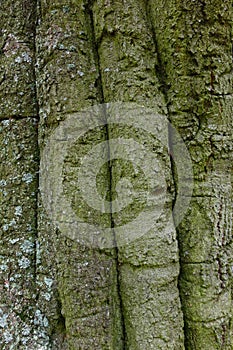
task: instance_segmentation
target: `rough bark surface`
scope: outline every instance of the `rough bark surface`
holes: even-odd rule
[[[60,1],[41,2],[39,12],[40,23],[37,38],[38,62],[37,76],[38,86],[38,95],[40,110],[39,142],[42,150],[47,137],[60,121],[65,119],[68,113],[79,111],[93,104],[101,103],[102,98],[98,80],[99,75],[90,17],[86,3],[82,1],[76,1],[68,3]],[[65,322],[65,334],[69,349],[112,349],[122,347],[121,315],[118,310],[119,299],[117,289],[115,252],[111,251],[107,254],[103,251],[89,248],[58,233],[54,246],[57,269],[57,275],[58,291],[61,303],[61,312]],[[92,136],[91,140],[84,139],[81,152],[77,145],[77,152],[85,154],[90,145],[107,139],[106,131],[102,130],[99,134]],[[75,163],[75,155],[71,151],[66,160],[67,167]],[[101,181],[104,187],[108,188],[108,177],[103,176]],[[99,218],[110,227],[110,217]],[[68,181],[67,187],[68,195],[73,195]],[[74,176],[69,172],[70,179]]]
[[[233,348],[232,310],[232,294],[233,248],[232,244],[233,170],[232,34],[233,18],[232,1],[206,0],[201,1],[131,0],[29,0],[15,1],[3,0],[1,4],[0,59],[0,339],[0,349],[109,349],[116,350],[174,349],[229,350]],[[113,248],[87,246],[80,236],[75,239],[66,236],[55,227],[39,193],[39,164],[39,153],[43,154],[49,137],[70,115],[106,102],[102,116],[109,124],[91,130],[71,146],[64,161],[63,174],[64,190],[78,216],[93,224],[110,228]],[[132,162],[121,159],[108,160],[112,153],[111,140],[121,138],[143,144],[150,153],[154,154],[163,166],[166,186],[162,216],[147,233],[122,246],[119,228],[134,219],[143,210],[158,210],[164,183],[158,178],[152,200],[145,202],[138,196],[123,210],[113,213],[111,203],[118,194],[118,184],[125,178],[140,192],[148,189],[144,173],[136,168],[137,147],[130,149]],[[107,153],[103,150],[106,166],[102,167],[97,180],[98,191],[110,202],[106,213],[89,210],[76,188],[78,168],[82,159],[92,147],[104,142],[107,146]],[[177,228],[175,215],[171,221],[174,204],[181,188],[178,179],[176,157],[180,151],[179,142],[168,127],[168,120],[176,128],[187,146],[193,166],[194,188],[186,215]],[[110,118],[124,118],[124,103],[136,103],[132,109],[134,115],[147,118],[145,108],[164,117],[164,145],[151,133],[123,124],[113,125]],[[192,178],[187,178],[186,183],[191,186]]]
[[[0,223],[0,339],[0,349],[32,349],[36,344],[40,344],[40,338],[46,336],[43,332],[44,325],[47,321],[36,306],[36,258],[35,251],[37,231],[37,202],[38,180],[37,111],[34,78],[34,46],[36,5],[34,1],[3,1],[1,5],[0,14],[1,22],[0,81],[0,175],[0,202],[1,206]]]
[[[232,110],[233,106],[232,93],[232,1],[210,1],[198,2],[186,1],[181,4],[175,1],[169,2],[158,1],[156,4],[151,1],[149,6],[153,25],[156,35],[161,64],[166,75],[164,80],[170,119],[184,139],[192,159],[194,178],[194,190],[190,206],[186,216],[178,228],[181,267],[180,282],[180,292],[184,312],[186,345],[187,349],[232,349],[232,184]],[[174,144],[173,152],[176,152],[175,139]]]
[[[177,279],[179,271],[178,252],[175,229],[172,223],[166,231],[167,223],[171,214],[172,202],[172,196],[168,193],[163,214],[155,225],[144,235],[124,246],[118,245],[118,255],[120,287],[125,333],[125,348],[130,349],[183,349],[183,334],[182,329],[183,323],[177,286]],[[154,68],[158,61],[153,37],[144,2],[135,0],[126,2],[116,1],[107,4],[103,1],[96,1],[93,8],[94,28],[98,51],[104,99],[105,102],[119,101],[124,102],[135,102],[151,108],[155,115],[160,112],[166,118],[167,111],[164,97],[160,90],[160,83]],[[119,137],[135,140],[147,145],[148,152],[154,152],[159,160],[163,161],[165,169],[171,167],[168,153],[164,154],[164,147],[154,138],[150,135],[142,136],[142,130],[134,130],[130,127],[120,126],[116,127],[109,125],[109,140]],[[118,159],[111,164],[112,192],[122,177],[129,178],[133,186],[140,178],[140,172],[135,176],[134,168],[129,168],[128,163]],[[134,203],[124,210],[112,214],[113,226],[122,225],[128,221],[137,210],[140,202],[136,198]],[[166,182],[171,185],[171,174],[168,170]],[[137,156],[137,150],[132,148],[131,152]],[[162,187],[161,182],[157,182],[158,189]],[[116,243],[120,240],[116,234]],[[138,118],[144,117],[143,112]],[[159,198],[155,198],[158,205]]]

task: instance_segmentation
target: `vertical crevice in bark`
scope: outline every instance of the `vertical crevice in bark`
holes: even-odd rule
[[[157,55],[157,60],[158,64],[155,67],[155,71],[157,76],[160,83],[160,89],[163,94],[166,105],[167,111],[167,117],[169,122],[168,127],[168,145],[170,162],[172,179],[174,187],[174,190],[172,194],[173,198],[172,209],[173,210],[176,202],[178,189],[177,185],[177,174],[176,167],[173,154],[174,154],[173,145],[173,134],[171,126],[172,123],[170,110],[168,93],[169,87],[166,70],[166,67],[164,66],[159,47],[158,42],[156,35],[156,30],[153,24],[153,19],[151,13],[151,9],[149,0],[145,0],[146,6],[146,12],[152,35]],[[178,278],[178,283],[177,285],[179,292],[182,314],[183,312],[183,306],[181,298],[181,294],[179,282],[182,266],[180,251],[180,245],[178,239],[178,243],[179,251],[178,249],[179,257],[179,264],[180,270]],[[184,322],[184,343],[186,338],[185,333],[185,320],[183,316]],[[176,226],[175,227],[176,233],[178,238],[178,232]],[[174,226],[175,224],[174,212],[173,214]]]
[[[229,145],[232,140],[232,133],[227,131],[231,129],[232,101],[229,94],[232,89],[232,55],[230,55],[230,37],[232,21],[232,5],[230,1],[224,2],[199,1],[195,5],[191,0],[181,4],[171,1],[164,7],[164,1],[159,1],[155,3],[151,2],[153,24],[157,33],[158,45],[161,50],[162,62],[166,70],[169,87],[167,92],[170,116],[170,120],[182,137],[188,149],[192,160],[194,189],[187,213],[177,229],[179,240],[180,262],[180,269],[179,287],[183,309],[185,325],[185,348],[206,349],[213,347],[220,347],[226,349],[231,347],[232,330],[229,325],[232,315],[230,296],[231,290],[231,275],[227,270],[227,266],[231,264],[231,252],[232,240],[229,234],[229,227],[228,220],[225,214],[232,204],[229,176],[231,171],[227,161],[227,157],[231,158],[231,153]]]
[[[106,123],[105,126],[105,131],[107,143],[108,165],[109,165],[108,170],[108,174],[109,178],[108,180],[109,186],[109,190],[108,188],[109,194],[108,199],[110,207],[110,219],[112,232],[113,236],[114,252],[113,254],[115,258],[116,270],[116,275],[117,291],[119,302],[120,313],[121,319],[122,335],[122,350],[126,350],[126,333],[125,326],[123,305],[121,292],[120,277],[119,263],[118,254],[118,249],[116,235],[114,229],[114,221],[112,213],[112,176],[111,155],[111,151],[109,142],[110,136],[108,122],[108,117],[106,109],[104,97],[103,87],[102,80],[100,62],[99,54],[98,49],[98,44],[96,41],[93,13],[92,6],[94,1],[89,1],[86,6],[86,13],[87,11],[91,32],[91,39],[93,47],[93,50],[95,57],[96,64],[98,71],[99,76],[97,82],[97,87],[99,92],[100,100],[101,104],[103,104],[103,117]],[[119,343],[119,350],[121,348]]]
[[[109,162],[109,179],[110,189],[109,187],[110,197],[109,199],[110,203],[111,227],[112,230],[115,249],[116,269],[117,277],[116,275],[117,281],[117,289],[119,301],[120,313],[121,317],[122,333],[122,350],[126,350],[126,330],[124,316],[123,302],[122,298],[121,289],[120,279],[119,258],[119,253],[116,234],[114,228],[115,227],[114,220],[112,213],[113,213],[112,202],[113,199],[112,194],[112,172],[111,159]],[[108,125],[107,123],[106,125],[107,139],[109,140],[110,136]],[[111,149],[110,151],[109,141],[108,143],[108,159],[110,159],[111,155]]]
[[[112,251],[97,248],[95,241],[87,243],[83,238],[81,230],[72,236],[72,228],[66,232],[62,232],[58,228],[54,234],[50,220],[41,204],[40,213],[40,228],[39,233],[43,260],[40,266],[39,282],[41,283],[40,302],[44,301],[46,314],[50,321],[50,329],[56,327],[57,318],[65,320],[68,347],[76,349],[81,348],[96,349],[117,348],[117,344],[121,344],[121,330],[119,312],[119,305],[116,288],[116,265],[115,257]],[[38,52],[37,71],[40,112],[39,141],[42,155],[47,141],[55,130],[70,116],[83,111],[87,108],[102,102],[101,82],[96,61],[92,27],[90,21],[90,13],[86,1],[81,0],[66,4],[58,0],[51,2],[41,1],[41,18],[38,28]],[[81,159],[93,144],[104,142],[108,138],[102,127],[97,132],[90,130],[74,145],[69,148],[64,163],[64,191],[83,220],[88,222],[89,211],[83,212],[86,206],[82,202],[83,198],[78,198],[78,189],[71,180],[77,174],[73,167],[79,164],[77,158]],[[57,290],[61,301],[61,316],[55,306],[53,295],[50,304],[44,300],[45,288],[43,279],[45,275]],[[91,217],[94,226],[110,227],[110,218],[108,214],[102,216],[99,212]],[[105,168],[101,180],[101,185],[108,187]],[[46,261],[51,244],[55,246],[50,259]],[[54,272],[54,258],[57,268]]]
[[[167,111],[167,116],[169,123],[171,122],[169,104],[169,100],[167,92],[168,92],[169,88],[166,70],[164,66],[159,48],[155,29],[153,25],[153,20],[151,16],[151,10],[150,5],[148,0],[145,0],[146,8],[146,14],[151,32],[152,34],[154,44],[157,55],[157,63],[155,66],[155,72],[160,84],[160,90],[163,94],[166,105]],[[175,164],[173,157],[172,134],[170,123],[168,127],[168,139],[169,145],[168,143],[169,154],[171,166],[171,170],[173,182],[175,189],[173,194],[172,192],[173,198],[174,196],[173,203],[173,209],[175,204],[177,195],[176,169]]]
[[[167,80],[167,74],[162,60],[160,51],[158,45],[155,28],[154,28],[153,24],[153,20],[151,16],[151,10],[150,5],[148,0],[145,0],[146,11],[146,15],[148,20],[150,30],[152,34],[154,44],[157,56],[157,63],[155,66],[155,72],[160,84],[160,90],[163,94],[166,105],[167,113],[167,117],[170,124],[171,122],[169,104],[168,94],[167,93],[169,89],[169,86]],[[174,161],[173,156],[172,137],[172,133],[170,125],[168,125],[168,139],[169,145],[168,143],[169,154],[171,166],[171,170],[173,182],[175,189],[173,195],[174,199],[173,200],[173,208],[175,203],[177,195],[177,184],[175,178],[176,180],[176,170]]]
[[[124,210],[113,213],[114,224],[116,228],[118,247],[119,273],[124,314],[125,327],[127,336],[125,340],[127,349],[144,349],[149,347],[158,349],[167,348],[183,348],[183,324],[180,309],[180,305],[176,283],[178,268],[177,242],[174,238],[171,242],[173,248],[167,246],[165,236],[169,233],[174,237],[174,230],[171,219],[171,226],[162,235],[162,230],[166,227],[168,215],[170,215],[171,199],[170,194],[166,198],[169,209],[164,211],[160,221],[143,234],[139,235],[132,239],[130,230],[127,226],[133,212],[140,208],[140,198],[136,196],[136,200],[129,206],[124,206]],[[144,117],[143,112],[138,114],[141,106],[152,108],[156,120],[156,114],[163,115],[166,125],[166,109],[159,81],[155,73],[155,68],[157,64],[157,56],[146,16],[145,4],[144,0],[121,2],[96,0],[93,7],[94,20],[100,60],[100,65],[105,101],[110,104],[111,113],[118,113],[118,110],[111,109],[111,103],[118,102],[121,109],[129,103],[138,105],[139,110],[132,111],[141,121]],[[160,144],[150,135],[145,136],[140,128],[135,129],[130,125],[125,126],[120,124],[109,128],[109,138],[131,138],[137,142],[144,143],[154,152],[155,156],[161,157]],[[113,185],[112,194],[115,195],[116,184],[124,178],[128,178],[134,187],[140,178],[140,172],[133,175],[134,161],[129,156],[132,169],[125,165],[121,158],[112,163]],[[128,238],[127,244],[121,244],[121,233]],[[169,159],[166,153],[165,168],[169,170]],[[131,151],[134,156],[135,160],[139,158],[136,149]],[[167,183],[171,184],[170,173],[167,177]],[[174,299],[169,298],[172,289],[174,293]],[[176,318],[176,322],[170,311],[170,306]],[[142,230],[135,225],[135,232]],[[169,276],[167,280],[165,276]]]
[[[34,96],[36,112],[36,116],[37,122],[36,126],[37,144],[37,157],[38,165],[36,177],[37,186],[37,190],[36,194],[37,202],[35,218],[35,231],[34,252],[34,280],[36,284],[37,278],[37,254],[38,232],[38,216],[39,194],[39,161],[40,157],[39,152],[38,128],[39,120],[39,105],[37,95],[36,74],[36,67],[35,69],[36,63],[36,37],[38,18],[37,8],[39,0],[35,0],[34,19],[33,40],[33,67],[34,89]],[[38,300],[38,293],[36,293],[36,300]]]
[[[62,313],[62,305],[60,296],[59,296],[57,292],[57,318],[55,327],[51,330],[50,339],[50,343],[51,349],[58,350],[68,350],[67,337],[66,321],[65,317]]]
[[[165,68],[162,62],[160,51],[158,48],[158,44],[155,29],[153,25],[153,20],[151,17],[151,10],[149,0],[143,0],[145,1],[146,15],[148,22],[148,26],[150,31],[152,35],[154,45],[157,56],[157,63],[155,66],[155,72],[160,84],[160,90],[163,94],[168,112],[169,112],[168,96],[167,95],[168,88],[169,88],[167,84],[167,76]],[[168,119],[169,117],[169,113],[168,114]]]

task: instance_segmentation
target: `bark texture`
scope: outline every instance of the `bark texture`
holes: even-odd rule
[[[199,2],[186,1],[181,4],[175,1],[167,3],[165,8],[163,1],[155,3],[150,1],[150,11],[153,25],[157,40],[161,63],[166,74],[165,83],[169,117],[184,139],[191,155],[194,175],[194,190],[190,206],[186,217],[178,227],[181,266],[180,283],[179,283],[185,322],[186,348],[191,349],[228,349],[232,348],[232,188],[232,27],[232,2],[211,1]],[[173,151],[176,152],[176,144]]]
[[[99,84],[99,74],[91,23],[91,18],[86,3],[82,1],[76,1],[68,3],[60,1],[41,2],[39,12],[40,24],[38,28],[37,44],[38,56],[38,68],[37,72],[39,104],[41,117],[40,122],[39,140],[43,151],[43,144],[49,134],[68,113],[75,112],[94,104],[102,103],[102,96]],[[54,252],[57,268],[58,291],[61,304],[61,312],[65,322],[65,334],[69,349],[113,349],[122,346],[121,316],[119,312],[119,298],[117,288],[116,261],[114,251],[110,251],[106,254],[98,249],[91,249],[80,243],[65,237],[58,233],[54,246]],[[92,145],[108,138],[104,129],[95,135],[91,135],[89,140],[87,135],[83,141],[81,152],[79,143],[76,148],[82,157]],[[67,167],[75,163],[75,155],[71,152],[66,161]],[[110,226],[110,217],[104,216],[99,218],[105,225]],[[108,176],[102,176],[102,186],[108,188]],[[72,190],[68,180],[68,193],[71,197]],[[68,176],[71,181],[73,174],[69,172]],[[94,221],[99,219],[93,217]]]
[[[120,289],[122,300],[122,309],[125,331],[125,348],[130,349],[183,349],[183,334],[182,329],[183,323],[177,286],[177,279],[179,271],[178,252],[175,230],[172,223],[166,232],[165,229],[172,209],[172,197],[168,194],[166,200],[166,206],[159,221],[144,235],[126,245],[118,246],[118,254]],[[125,2],[111,2],[107,4],[103,1],[95,2],[93,10],[95,38],[97,45],[103,90],[104,102],[118,101],[127,102],[132,101],[150,107],[155,114],[160,113],[166,117],[167,111],[164,97],[160,90],[160,84],[154,68],[158,62],[155,45],[144,2],[134,0]],[[169,155],[164,153],[163,147],[150,135],[142,136],[142,130],[134,130],[129,127],[113,127],[109,128],[109,140],[119,137],[132,139],[147,144],[148,152],[154,150],[159,160],[163,159],[165,169],[170,167]],[[142,174],[135,175],[134,171],[123,161],[119,159],[112,163],[110,170],[112,174],[112,192],[122,177],[128,177],[134,186]],[[135,213],[138,205],[138,199],[134,204],[119,212],[112,215],[113,226],[123,225]],[[168,171],[166,182],[171,184],[171,175]],[[137,156],[136,148],[130,151]],[[116,234],[116,241],[118,244],[118,238]],[[162,186],[159,181],[158,187]],[[142,118],[143,114],[138,117]]]
[[[37,232],[37,200],[38,182],[37,109],[34,79],[34,44],[36,17],[36,6],[34,1],[5,1],[1,3],[0,16],[1,20],[0,87],[0,145],[1,149],[0,160],[0,200],[1,204],[0,225],[0,284],[1,288],[0,309],[0,349],[31,349],[36,343],[40,344],[41,326],[47,322],[36,305],[36,256],[35,251]]]
[[[0,349],[110,349],[115,350],[176,349],[229,350],[233,348],[232,309],[233,281],[232,212],[233,202],[232,187],[233,169],[232,34],[233,18],[232,1],[207,0],[203,1],[129,0],[63,0],[13,1],[5,0],[1,2],[0,61],[0,289]],[[65,194],[71,201],[73,210],[84,222],[109,228],[112,247],[89,247],[81,236],[71,238],[72,232],[66,236],[55,227],[38,190],[40,183],[46,182],[38,174],[40,157],[50,137],[71,115],[105,102],[101,116],[106,123],[89,131],[70,147],[65,158],[62,175]],[[166,187],[164,192],[162,179],[158,178],[150,201],[144,201],[139,195],[123,210],[114,212],[110,204],[118,195],[118,187],[123,178],[127,190],[128,182],[141,193],[149,188],[144,173],[137,166],[137,143],[141,144],[162,163]],[[78,171],[81,161],[90,150],[103,142],[106,146],[101,156],[105,161],[96,181],[99,193],[108,201],[105,213],[93,210],[82,199],[82,193],[76,188]],[[180,151],[180,142],[170,130],[168,121],[176,128],[186,144],[193,166],[194,188],[186,214],[180,224],[176,225],[179,213],[172,218],[172,210],[181,190],[177,169],[176,159]],[[158,210],[162,196],[165,192],[162,214],[147,233],[122,244],[123,228],[144,210]],[[125,111],[123,103],[134,103],[128,113],[147,120],[146,109],[163,116],[163,146],[153,132],[120,123]],[[132,142],[129,162],[122,158],[110,160],[113,151],[111,141],[120,138]],[[187,173],[186,186],[192,186],[192,178]],[[59,157],[59,147],[54,156],[54,163]],[[111,120],[119,120],[119,125],[111,124]]]

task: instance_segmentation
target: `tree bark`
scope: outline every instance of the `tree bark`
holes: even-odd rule
[[[1,5],[0,106],[0,201],[2,209],[0,215],[0,348],[5,349],[157,349],[233,349],[232,323],[232,270],[233,266],[232,231],[233,118],[232,87],[232,2],[215,0],[198,1],[102,0],[62,0],[14,1],[4,0]],[[99,160],[104,163],[96,179],[97,192],[104,198],[105,210],[92,209],[82,197],[82,189],[77,187],[79,170],[86,155],[101,145]],[[60,226],[71,219],[60,212],[58,222],[53,217],[53,194],[58,179],[45,178],[51,169],[61,178],[64,193],[77,217],[77,231],[70,229],[65,235]],[[153,156],[162,167],[163,173],[156,173],[152,188],[148,191],[150,180],[138,165],[144,164],[138,146],[142,146],[153,168]],[[143,235],[144,222],[131,230],[129,224],[138,218],[141,213],[155,212],[162,207],[161,215]],[[192,174],[180,156],[182,143],[186,146],[192,165]],[[114,204],[121,194],[125,194],[123,210],[114,210]],[[184,207],[189,201],[184,218],[179,223],[181,212],[176,206],[177,198]],[[100,240],[98,227],[104,227],[110,233],[106,240]],[[80,228],[83,221],[96,228],[93,234]],[[71,137],[77,128],[83,129],[83,135],[75,141]],[[65,146],[67,150],[60,175],[59,166]],[[85,166],[84,175],[88,177],[93,170]],[[136,193],[129,204],[127,194]],[[181,168],[184,175],[182,185],[179,173]],[[154,130],[148,130],[147,124],[155,126]],[[82,126],[83,112],[87,116]],[[86,236],[94,240],[87,244]]]
[[[183,308],[185,325],[186,348],[191,349],[230,349],[232,345],[232,289],[232,175],[232,15],[232,2],[211,1],[199,2],[186,1],[179,5],[177,1],[171,2],[165,7],[162,1],[155,4],[150,1],[150,11],[152,15],[152,21],[157,40],[162,65],[166,73],[165,84],[170,119],[184,139],[192,159],[194,178],[194,189],[190,205],[186,216],[178,228],[181,268],[179,285]]]
[[[0,60],[1,64],[0,83],[0,145],[1,149],[0,158],[0,195],[1,209],[0,220],[1,224],[0,233],[0,286],[1,290],[0,307],[0,345],[1,349],[20,348],[31,348],[40,334],[40,321],[45,321],[36,307],[35,301],[37,296],[36,283],[36,257],[35,250],[37,234],[37,202],[38,180],[38,157],[37,134],[38,117],[36,97],[34,82],[34,74],[35,56],[34,47],[36,16],[36,5],[34,1],[4,1],[1,5],[0,13],[1,21],[1,51]]]

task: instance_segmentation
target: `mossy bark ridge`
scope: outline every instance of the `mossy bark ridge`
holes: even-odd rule
[[[232,228],[233,120],[232,85],[232,1],[206,0],[200,1],[152,0],[31,0],[13,1],[5,0],[1,2],[0,63],[0,206],[0,348],[5,349],[128,349],[132,350],[157,349],[232,349],[232,271],[233,267]],[[100,117],[107,122],[87,132],[68,148],[62,171],[64,191],[78,217],[94,225],[110,228],[112,247],[87,246],[81,236],[72,239],[55,227],[39,193],[39,153],[43,153],[52,134],[71,115],[77,115],[84,110],[102,104],[104,110]],[[78,166],[91,149],[101,144],[108,145],[101,157],[107,161],[96,177],[97,191],[110,207],[103,213],[88,209],[76,187]],[[176,226],[179,213],[172,211],[176,200],[184,190],[179,182],[178,167],[186,167],[178,160],[180,151],[180,142],[172,132],[168,122],[175,127],[186,146],[192,162],[194,180],[188,172],[185,182],[189,194],[193,182],[193,192],[184,219]],[[148,179],[138,165],[139,144],[161,165],[163,172],[157,176],[155,192],[150,192]],[[156,211],[163,202],[161,216],[144,235],[137,234],[136,226],[133,239],[127,225],[143,212]],[[133,123],[139,117],[146,125],[151,115],[162,117],[163,144],[157,132]],[[114,211],[112,202],[119,197],[119,184],[134,194],[133,200],[119,211]],[[131,145],[122,158],[110,159],[114,152],[125,149],[119,139]],[[121,244],[124,232],[128,244]],[[144,195],[148,190],[151,200],[147,201]],[[122,119],[130,121],[127,126]]]

